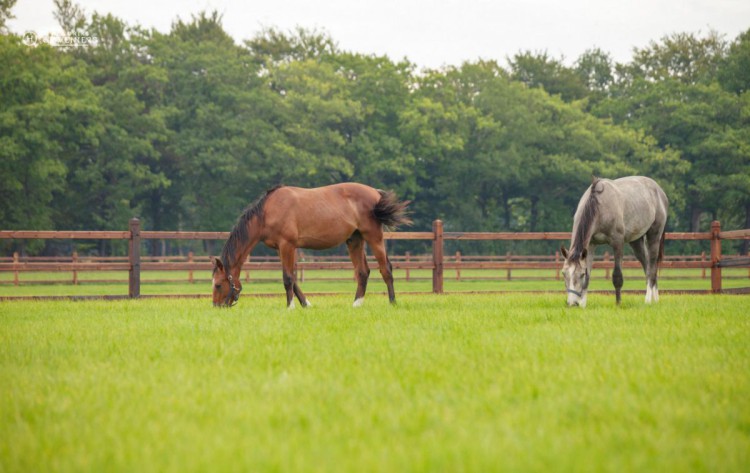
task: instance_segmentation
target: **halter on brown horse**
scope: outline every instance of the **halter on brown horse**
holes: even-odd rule
[[[408,202],[399,202],[394,194],[355,183],[343,183],[312,189],[278,186],[269,190],[245,210],[232,230],[220,257],[213,258],[213,306],[232,306],[238,301],[241,290],[240,271],[252,250],[260,241],[278,251],[281,259],[288,307],[294,308],[293,296],[296,295],[303,307],[311,305],[296,283],[294,268],[297,248],[316,249],[327,249],[346,242],[358,283],[354,306],[362,305],[370,272],[366,259],[364,243],[369,245],[378,263],[379,270],[387,286],[390,302],[395,302],[391,264],[386,253],[382,228],[412,223],[405,213]]]

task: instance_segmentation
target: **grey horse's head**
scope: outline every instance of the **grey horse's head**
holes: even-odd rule
[[[567,294],[567,302],[568,306],[576,306],[585,307],[587,300],[587,294],[590,277],[586,262],[587,253],[587,249],[583,249],[579,255],[574,252],[569,252],[563,247],[561,247],[561,252],[565,259],[562,270]]]

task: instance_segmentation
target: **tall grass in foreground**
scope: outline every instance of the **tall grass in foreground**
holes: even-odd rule
[[[641,296],[625,295],[622,307],[615,307],[611,297],[591,296],[586,310],[565,308],[560,294],[545,296],[400,296],[398,306],[390,307],[383,296],[371,295],[361,309],[350,308],[351,297],[317,297],[312,308],[287,312],[281,298],[243,298],[234,310],[214,310],[206,300],[167,300],[0,303],[0,471],[658,471],[746,471],[750,458],[750,300],[744,296],[664,296],[657,306],[644,306]]]

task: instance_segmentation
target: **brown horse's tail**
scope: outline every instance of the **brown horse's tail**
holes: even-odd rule
[[[413,222],[409,217],[409,213],[407,209],[410,201],[398,201],[396,195],[391,191],[378,190],[381,197],[374,207],[372,212],[375,219],[384,226],[388,228],[395,228],[401,225],[409,225]]]

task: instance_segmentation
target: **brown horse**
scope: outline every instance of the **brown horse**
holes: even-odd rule
[[[213,258],[213,306],[232,306],[238,301],[241,289],[240,276],[242,265],[259,241],[278,251],[281,259],[288,308],[294,308],[293,295],[296,295],[303,307],[311,305],[297,284],[294,269],[297,248],[316,249],[327,249],[346,242],[358,283],[354,306],[360,306],[363,302],[370,271],[366,259],[364,242],[368,244],[377,260],[380,272],[387,286],[390,303],[395,303],[392,268],[385,249],[383,228],[412,223],[406,212],[407,202],[399,202],[394,194],[355,183],[343,183],[313,189],[279,186],[272,188],[247,208],[239,218],[222,250],[221,257]]]

